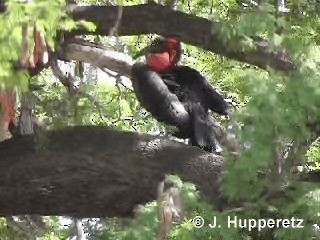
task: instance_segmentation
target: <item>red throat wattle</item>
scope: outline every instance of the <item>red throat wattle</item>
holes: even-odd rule
[[[163,52],[165,53],[160,53],[154,54],[149,57],[147,61],[148,65],[153,71],[160,72],[164,72],[168,70],[174,66],[174,65],[171,61],[170,54],[167,52]]]
[[[159,72],[164,72],[169,70],[175,66],[177,66],[176,65],[180,59],[181,49],[180,41],[176,39],[172,38],[168,38],[167,40],[166,38],[166,51],[158,53],[153,54],[148,57],[147,62],[148,66],[154,71]]]

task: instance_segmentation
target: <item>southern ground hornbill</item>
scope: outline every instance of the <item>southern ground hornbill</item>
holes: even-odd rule
[[[132,82],[135,93],[142,106],[148,111],[159,121],[176,126],[178,130],[173,135],[179,138],[186,138],[190,139],[192,145],[200,147],[207,151],[214,152],[216,149],[216,139],[215,135],[218,125],[214,118],[209,113],[209,109],[221,115],[228,115],[230,108],[229,104],[223,98],[199,72],[187,66],[176,66],[181,57],[181,44],[177,39],[171,38],[157,38],[150,46],[146,52],[147,63],[135,63],[132,69]]]

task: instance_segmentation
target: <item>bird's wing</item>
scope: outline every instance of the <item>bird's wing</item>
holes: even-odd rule
[[[159,75],[155,72],[150,70],[146,64],[140,63],[135,63],[132,69],[132,81],[133,87],[138,99],[143,107],[145,107],[156,119],[165,123],[170,124],[177,126],[183,126],[188,124],[189,120],[189,115],[183,105],[179,100],[176,95],[170,92],[168,88],[164,82]]]
[[[189,98],[196,102],[201,102],[202,106],[215,112],[222,115],[227,115],[230,107],[228,103],[224,99],[205,78],[196,70],[186,66],[177,66],[165,74],[170,74],[173,76],[172,78],[176,84],[180,85],[184,92],[188,93]]]

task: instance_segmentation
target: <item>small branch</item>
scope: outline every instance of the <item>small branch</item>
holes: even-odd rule
[[[118,12],[115,24],[113,28],[111,30],[109,36],[117,36],[118,34],[118,30],[121,23],[122,15],[123,11],[123,7],[121,6],[118,7]]]
[[[66,87],[71,94],[75,94],[79,91],[73,83],[73,79],[71,75],[69,74],[65,74],[63,73],[58,65],[57,59],[56,56],[52,57],[50,63],[51,69],[55,77],[58,78],[62,85]]]
[[[83,226],[81,219],[75,218],[73,220],[72,231],[73,229],[73,234],[76,238],[76,240],[86,240],[86,238]]]
[[[116,84],[119,84],[131,92],[134,92],[132,86],[130,85],[131,86],[124,84],[124,83],[121,78],[121,75],[117,73],[115,73],[115,74],[110,71],[107,69],[102,69],[101,67],[101,71],[102,71],[108,75],[112,77],[116,78]]]
[[[58,78],[61,83],[65,86],[72,95],[76,95],[84,97],[88,99],[95,106],[98,111],[100,117],[105,123],[105,116],[107,116],[101,112],[105,111],[104,107],[94,98],[94,97],[87,93],[83,91],[82,91],[73,84],[73,82],[75,82],[74,78],[69,73],[67,76],[63,74],[57,63],[57,59],[53,58],[52,59],[51,64],[51,68],[54,75],[54,76]]]

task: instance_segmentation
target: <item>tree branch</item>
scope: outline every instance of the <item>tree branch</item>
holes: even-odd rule
[[[278,70],[282,70],[286,71],[294,69],[294,64],[290,58],[283,49],[274,50],[268,41],[258,38],[255,42],[256,50],[246,51],[241,49],[233,50],[223,38],[221,40],[220,31],[224,26],[219,23],[210,21],[207,19],[190,15],[179,11],[175,11],[165,6],[154,4],[141,4],[143,5],[129,6],[79,6],[75,7],[70,11],[70,15],[75,20],[84,20],[93,22],[97,24],[97,28],[93,33],[83,28],[73,31],[70,35],[88,34],[110,35],[115,26],[118,26],[117,34],[120,36],[129,35],[137,35],[153,33],[166,36],[171,35],[177,36],[183,41],[189,44],[201,47],[204,49],[229,58],[255,65],[264,69],[270,67]],[[121,12],[120,25],[119,22],[119,14]]]
[[[163,180],[166,173],[178,174],[183,180],[190,181],[196,184],[208,201],[221,207],[227,203],[221,196],[218,185],[221,174],[222,157],[207,153],[195,148],[163,138],[130,132],[122,132],[109,130],[105,127],[87,127],[83,126],[45,132],[36,136],[23,136],[0,143],[0,190],[1,196],[0,215],[21,215],[28,214],[51,215],[66,215],[78,217],[127,216],[132,216],[136,205],[156,199],[158,183]]]
[[[46,215],[65,215],[83,218],[88,217],[124,217],[133,216],[136,205],[157,199],[158,183],[164,179],[165,174],[178,174],[182,180],[194,183],[205,199],[219,209],[233,206],[223,196],[220,190],[220,180],[223,174],[222,170],[223,158],[219,156],[202,151],[196,148],[161,137],[157,137],[133,132],[120,132],[103,127],[91,126],[78,126],[65,128],[60,130],[44,131],[35,136],[23,136],[7,140],[0,143],[0,191],[1,195],[0,216],[33,214]],[[314,172],[301,177],[301,181],[320,181],[320,172]]]
[[[93,66],[100,68],[107,68],[122,75],[131,78],[131,68],[134,62],[131,57],[124,53],[117,52],[115,51],[99,45],[91,43],[81,39],[73,38],[69,39],[61,45],[59,51],[58,50],[59,59],[68,61],[73,60],[90,63]]]

